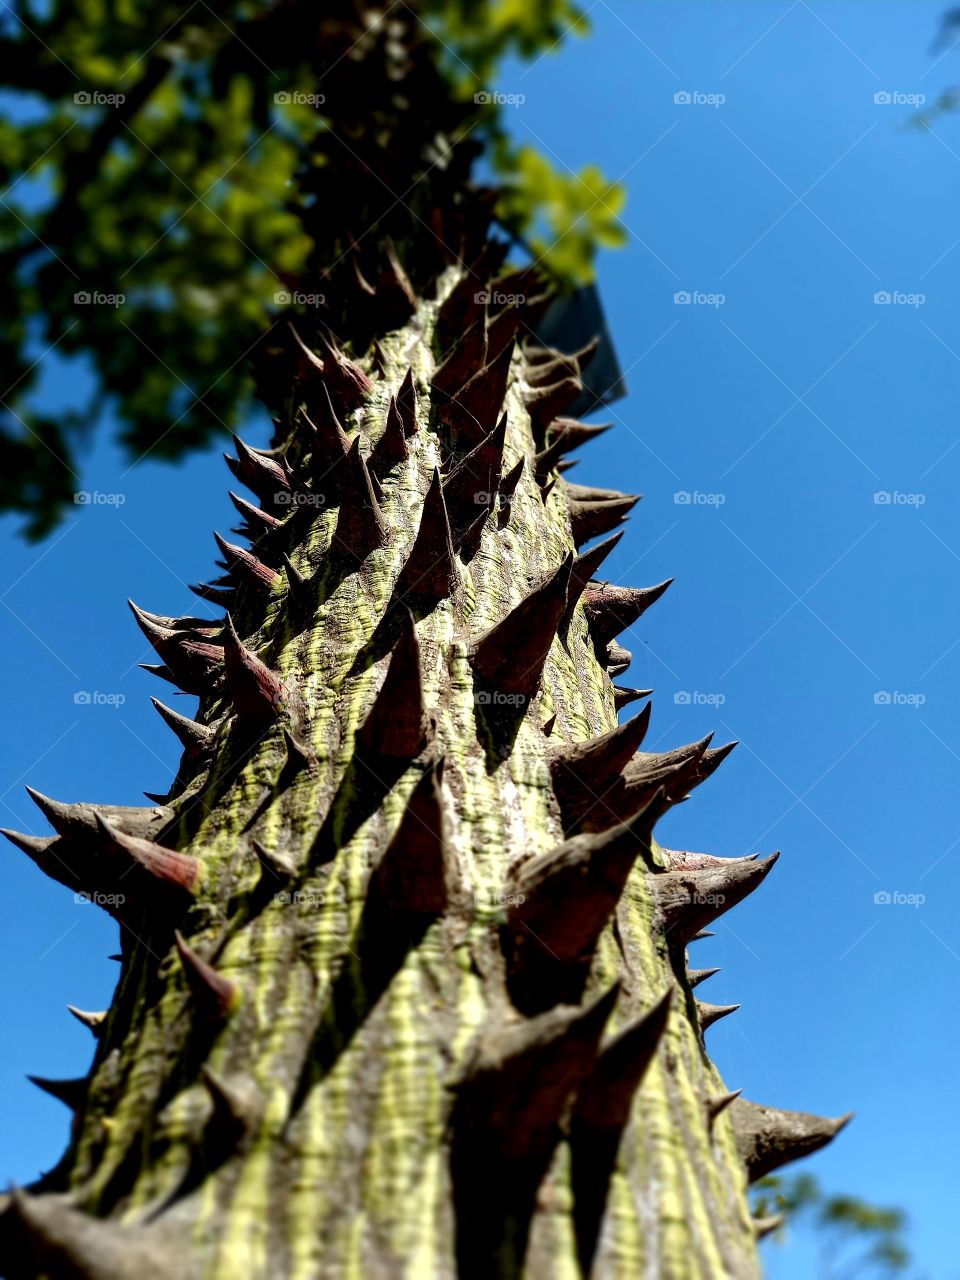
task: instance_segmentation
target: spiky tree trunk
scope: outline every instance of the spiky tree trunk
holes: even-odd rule
[[[640,752],[650,707],[618,727],[617,709],[644,695],[610,683],[630,660],[615,640],[664,590],[614,587],[595,578],[616,536],[585,552],[581,545],[618,527],[635,499],[565,483],[557,466],[591,431],[562,415],[578,394],[582,359],[536,347],[529,333],[547,300],[533,270],[499,276],[504,252],[488,238],[488,197],[463,185],[470,149],[453,141],[428,189],[433,221],[378,211],[379,248],[361,251],[345,227],[335,233],[346,257],[324,282],[334,299],[322,330],[278,331],[260,370],[265,390],[282,409],[270,454],[238,446],[230,467],[260,503],[235,498],[251,549],[219,539],[228,576],[198,592],[228,609],[225,624],[133,611],[161,660],[155,672],[201,700],[196,722],[157,706],[186,749],[174,788],[151,809],[62,804],[34,795],[57,834],[49,840],[10,835],[45,873],[100,902],[121,923],[122,973],[110,1011],[77,1014],[98,1039],[92,1071],[82,1082],[37,1081],[76,1110],[65,1159],[30,1192],[14,1192],[2,1217],[8,1275],[67,1277],[395,1277],[756,1276],[758,1263],[746,1181],[825,1143],[841,1123],[756,1107],[727,1092],[704,1048],[704,1029],[731,1010],[697,1001],[692,989],[713,970],[688,971],[685,947],[761,882],[774,862],[665,851],[653,838],[654,821],[712,772],[728,752],[703,741],[662,754]],[[438,83],[404,24],[360,42],[371,84],[401,84],[406,106],[379,137],[353,137],[358,190],[376,166],[430,172]]]

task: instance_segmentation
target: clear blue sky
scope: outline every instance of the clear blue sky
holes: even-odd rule
[[[948,1092],[958,1051],[960,758],[956,711],[960,669],[960,115],[941,118],[928,135],[908,128],[909,103],[875,103],[875,94],[935,96],[960,77],[960,47],[937,62],[929,51],[943,4],[912,0],[870,4],[764,0],[599,4],[589,10],[596,34],[528,67],[508,68],[499,88],[527,97],[509,116],[513,129],[572,170],[594,161],[627,184],[629,247],[600,261],[600,287],[632,394],[615,407],[619,427],[586,452],[575,478],[646,494],[610,567],[617,580],[646,585],[674,575],[677,583],[625,643],[637,653],[629,682],[655,686],[654,739],[673,745],[712,730],[743,743],[716,777],[661,825],[665,843],[724,854],[783,849],[775,875],[698,949],[698,964],[724,966],[704,994],[744,1008],[710,1032],[711,1048],[729,1083],[757,1101],[858,1118],[833,1147],[807,1164],[828,1188],[907,1208],[919,1273],[938,1279],[960,1276],[954,1228],[960,1117]],[[63,799],[138,803],[142,789],[165,791],[176,763],[175,742],[147,701],[164,690],[135,664],[149,659],[123,597],[165,614],[202,609],[184,584],[210,575],[216,549],[209,531],[232,524],[225,468],[214,452],[179,469],[123,463],[103,442],[87,458],[83,488],[124,495],[124,505],[79,507],[43,546],[24,546],[11,519],[1,524],[0,607],[7,729],[0,745],[0,824],[41,833],[44,823],[22,790],[25,781]],[[86,1070],[92,1044],[63,1006],[104,1007],[115,978],[115,928],[93,907],[75,903],[12,849],[3,856],[1,1021],[9,1046],[0,1060],[1,1173],[26,1181],[58,1158],[68,1129],[65,1110],[24,1081],[24,1072],[66,1077]],[[769,1248],[768,1273],[777,1280],[814,1274],[808,1243]],[[74,395],[73,375],[50,363],[47,394],[63,404]],[[122,705],[74,703],[77,690],[124,696]],[[725,296],[721,305],[674,303],[679,292]],[[725,95],[721,105],[675,103],[674,94]],[[924,895],[922,905],[875,902],[875,894]],[[722,497],[677,503],[678,492]]]

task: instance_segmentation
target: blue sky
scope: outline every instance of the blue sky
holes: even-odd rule
[[[919,1275],[955,1278],[953,1154],[960,1140],[960,1120],[942,1085],[960,1047],[953,1009],[960,957],[955,905],[960,882],[960,742],[955,729],[960,660],[960,115],[941,117],[927,134],[908,127],[912,94],[932,99],[960,78],[960,47],[939,60],[929,51],[943,4],[926,2],[599,3],[590,8],[595,34],[529,66],[506,68],[499,89],[526,97],[508,116],[516,137],[537,143],[564,169],[595,162],[627,184],[629,247],[600,261],[600,289],[632,394],[614,407],[618,427],[585,452],[575,479],[645,494],[609,567],[614,579],[643,586],[673,575],[675,586],[624,642],[636,653],[629,683],[655,687],[653,739],[671,746],[711,730],[743,743],[717,776],[660,827],[666,844],[724,854],[783,849],[773,877],[698,947],[698,964],[724,967],[703,994],[744,1008],[709,1032],[710,1046],[728,1082],[759,1102],[858,1117],[838,1142],[807,1164],[827,1187],[907,1209]],[[227,471],[214,450],[181,468],[127,464],[102,439],[85,460],[83,488],[125,500],[79,507],[44,545],[23,545],[11,518],[0,523],[0,615],[8,731],[0,744],[0,825],[43,832],[23,783],[65,799],[138,803],[143,789],[165,791],[176,764],[176,744],[147,701],[164,691],[135,665],[149,659],[123,598],[165,614],[203,609],[184,584],[209,576],[216,551],[210,531],[231,526]],[[10,1045],[0,1061],[2,1175],[26,1181],[58,1158],[68,1129],[65,1110],[24,1081],[24,1072],[66,1077],[86,1070],[92,1044],[63,1006],[105,1007],[115,976],[115,928],[91,906],[78,905],[11,849],[3,859],[2,929],[5,969],[0,1015]],[[787,1280],[814,1274],[810,1243],[800,1236],[766,1253],[769,1275]],[[60,404],[77,394],[72,375],[50,362],[46,393]],[[268,434],[262,420],[247,435],[256,444]],[[76,704],[78,691],[112,697]]]

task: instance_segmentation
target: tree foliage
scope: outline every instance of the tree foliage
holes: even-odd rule
[[[176,458],[239,423],[251,405],[250,351],[291,299],[309,289],[304,269],[341,253],[339,244],[319,242],[316,218],[307,231],[311,171],[330,160],[318,154],[317,140],[338,127],[338,103],[329,101],[316,65],[327,16],[302,0],[233,0],[225,6],[137,5],[131,0],[39,0],[4,9],[0,45],[13,94],[4,95],[0,133],[0,253],[11,296],[0,353],[0,426],[7,464],[0,485],[0,508],[25,511],[31,536],[46,534],[77,487],[78,452],[105,416],[114,421],[129,458]],[[580,6],[566,0],[421,0],[417,8],[424,39],[503,183],[500,216],[516,233],[527,233],[546,267],[566,282],[587,280],[597,246],[620,243],[622,191],[592,167],[577,175],[560,172],[537,151],[511,143],[492,84],[505,57],[539,57],[588,26]],[[40,381],[48,369],[76,368],[75,383],[90,388],[82,402],[61,406]]]

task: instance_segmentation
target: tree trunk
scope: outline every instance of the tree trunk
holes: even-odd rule
[[[196,723],[160,708],[186,747],[173,792],[145,810],[39,803],[58,834],[49,840],[11,836],[46,873],[97,900],[120,921],[123,953],[116,998],[104,1016],[78,1012],[97,1037],[95,1064],[84,1082],[39,1082],[76,1109],[72,1141],[61,1164],[28,1193],[13,1193],[2,1219],[8,1276],[224,1278],[458,1277],[752,1277],[759,1274],[746,1180],[826,1142],[840,1124],[752,1106],[728,1095],[704,1048],[703,1030],[728,1010],[696,1001],[691,989],[711,971],[687,972],[686,947],[707,924],[758,885],[773,863],[669,852],[652,838],[655,819],[711,773],[727,752],[702,742],[664,754],[639,753],[647,710],[618,729],[617,708],[637,696],[610,683],[628,660],[615,639],[661,592],[604,587],[594,577],[611,543],[580,553],[579,544],[619,527],[630,500],[564,483],[555,465],[589,433],[560,416],[578,394],[579,359],[536,349],[526,329],[544,306],[531,271],[495,279],[497,253],[488,248],[415,294],[391,249],[386,274],[358,294],[391,316],[371,354],[346,355],[319,333],[278,357],[286,409],[270,456],[240,447],[230,467],[261,501],[240,507],[253,551],[221,541],[228,577],[199,591],[229,609],[226,625],[134,612],[161,659],[156,673],[201,698]]]

